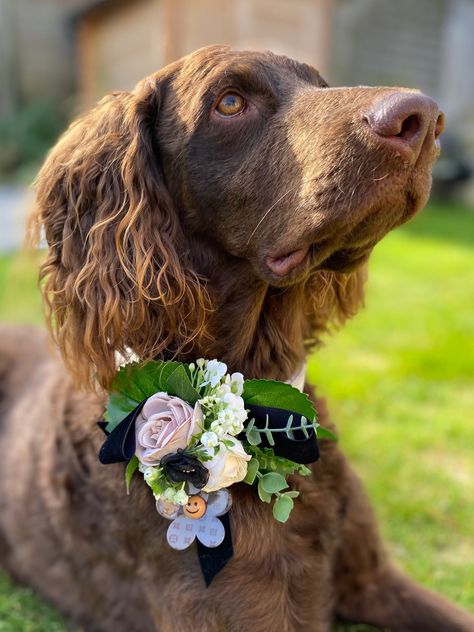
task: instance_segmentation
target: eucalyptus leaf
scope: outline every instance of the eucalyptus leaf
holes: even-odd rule
[[[272,495],[272,494],[266,491],[263,487],[262,482],[262,478],[260,478],[259,481],[257,489],[259,497],[263,502],[270,503]]]
[[[139,466],[139,461],[136,455],[134,455],[127,465],[125,473],[125,477],[126,491],[128,495],[130,492],[130,486],[133,475]]]
[[[281,494],[290,498],[297,498],[299,495],[299,491],[293,490],[289,491],[287,491]]]
[[[283,523],[287,521],[293,508],[294,504],[293,500],[290,496],[285,494],[278,497],[275,501],[273,507],[273,515],[276,520]]]
[[[257,475],[257,473],[259,469],[259,463],[257,459],[253,458],[248,462],[247,467],[247,473],[243,481],[249,484],[253,484]]]
[[[271,431],[267,429],[266,428],[265,433],[266,437],[269,444],[272,448],[275,444],[275,442]],[[267,424],[268,422],[268,417],[267,419]]]
[[[282,382],[271,380],[254,380],[245,380],[242,397],[247,404],[280,408],[298,413],[304,416],[313,423],[316,417],[316,413],[312,404],[307,395],[290,385]]]
[[[260,444],[262,440],[259,432],[254,428],[251,429],[247,428],[246,433],[246,438],[249,444],[253,446],[256,446]]]
[[[284,489],[288,488],[288,484],[284,476],[276,472],[270,472],[262,476],[259,483],[265,491],[271,494],[279,492]]]

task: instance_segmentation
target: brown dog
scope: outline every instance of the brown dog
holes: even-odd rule
[[[201,356],[220,359],[247,376],[286,380],[303,366],[307,352],[332,321],[343,321],[361,305],[365,263],[375,243],[394,227],[409,219],[427,200],[442,118],[435,103],[418,92],[395,88],[329,88],[313,68],[269,53],[236,52],[213,46],[194,53],[142,81],[132,93],[115,93],[70,127],[49,156],[39,176],[36,224],[44,227],[50,248],[42,270],[45,296],[55,336],[68,367],[80,385],[108,385],[116,369],[115,353],[131,350],[143,359],[172,354],[187,362]],[[62,364],[47,354],[43,336],[26,329],[2,329],[1,341],[0,555],[3,563],[19,581],[28,583],[88,631],[232,632],[327,631],[336,617],[398,631],[473,632],[474,618],[410,581],[388,562],[379,539],[372,513],[359,482],[334,442],[321,441],[322,456],[309,480],[295,476],[291,484],[302,492],[288,524],[277,523],[251,487],[241,484],[233,487],[234,503],[231,515],[235,553],[231,561],[206,590],[193,547],[180,553],[165,543],[166,521],[156,513],[151,493],[136,479],[129,497],[124,494],[123,465],[101,466],[96,456],[103,437],[95,422],[101,417],[106,395],[76,391]],[[322,425],[328,424],[324,403],[315,399]]]

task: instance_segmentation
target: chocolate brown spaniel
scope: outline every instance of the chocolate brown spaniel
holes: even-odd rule
[[[234,502],[231,517],[235,556],[206,589],[194,549],[175,551],[165,544],[166,521],[156,513],[152,496],[138,480],[129,497],[124,493],[122,464],[102,466],[96,456],[104,437],[96,422],[102,417],[106,393],[117,368],[117,354],[191,361],[198,357],[217,358],[245,376],[286,380],[298,372],[325,330],[353,315],[362,303],[366,263],[375,244],[390,230],[408,220],[427,202],[443,119],[434,101],[416,91],[399,88],[330,88],[314,68],[271,53],[235,52],[223,47],[209,47],[195,52],[141,81],[133,91],[111,94],[69,128],[51,152],[38,176],[35,228],[43,231],[50,247],[40,273],[50,328],[65,363],[47,352],[43,335],[28,329],[2,327],[0,339],[1,410],[0,509],[0,560],[16,579],[31,586],[88,632],[278,632],[328,631],[335,619],[373,624],[387,631],[473,632],[474,618],[410,580],[388,560],[363,488],[334,441],[321,441],[321,457],[306,479],[295,474],[290,485],[301,492],[288,523],[278,523],[250,485],[233,485]],[[322,426],[330,425],[323,400],[314,399]]]

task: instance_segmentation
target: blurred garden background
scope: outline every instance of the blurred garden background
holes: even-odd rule
[[[24,218],[34,201],[30,184],[46,152],[70,120],[111,89],[129,89],[143,76],[203,44],[226,43],[238,48],[270,49],[310,63],[321,69],[331,84],[402,85],[419,88],[437,99],[448,118],[441,159],[436,167],[433,202],[414,221],[389,235],[375,250],[370,267],[366,308],[309,361],[309,374],[321,394],[328,397],[343,448],[366,484],[393,556],[417,580],[474,611],[474,178],[474,0],[235,0],[231,3],[221,0],[0,0],[0,309],[0,319],[43,325],[35,274],[42,252],[26,253],[20,250]],[[0,632],[52,632],[67,630],[60,618],[26,589],[13,585],[0,569]]]

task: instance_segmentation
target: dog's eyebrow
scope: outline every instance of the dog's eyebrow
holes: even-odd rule
[[[245,92],[250,93],[256,93],[273,98],[275,98],[275,90],[271,80],[263,70],[258,70],[253,66],[241,64],[234,65],[230,68],[222,72],[219,78],[215,80],[210,88],[210,92],[217,93],[221,90],[234,87],[239,88]]]

